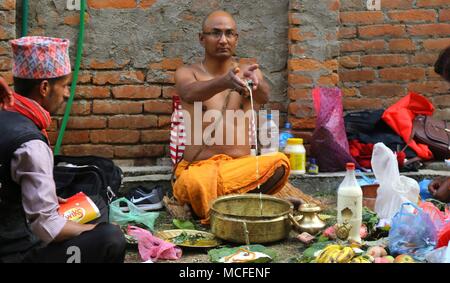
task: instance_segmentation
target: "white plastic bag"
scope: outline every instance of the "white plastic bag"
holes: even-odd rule
[[[374,147],[371,162],[374,174],[380,185],[377,191],[377,196],[375,204],[375,211],[383,222],[390,223],[391,219],[399,210],[402,204],[408,202],[417,203],[419,198],[420,188],[418,182],[411,178],[404,176],[400,176],[396,155],[386,146],[382,143],[377,143]]]
[[[432,263],[450,263],[450,241],[448,246],[446,246],[442,247],[431,252],[427,254],[425,258],[427,262]]]

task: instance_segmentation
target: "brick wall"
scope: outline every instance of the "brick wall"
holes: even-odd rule
[[[450,98],[449,91],[450,85],[434,73],[433,66],[440,51],[450,45],[450,0],[381,0],[381,11],[367,11],[365,1],[346,0],[341,2],[339,39],[340,43],[339,74],[341,85],[346,95],[344,105],[346,110],[387,107],[409,92],[414,91],[427,96],[436,107],[436,116],[443,119],[450,120]]]
[[[429,97],[437,107],[436,116],[450,120],[450,85],[434,74],[432,66],[440,50],[450,44],[450,0],[381,0],[382,11],[366,11],[366,0],[270,0],[265,1],[191,0],[113,0],[88,0],[84,54],[77,92],[62,150],[63,154],[97,154],[118,160],[124,165],[167,163],[171,100],[174,94],[173,75],[178,66],[198,61],[202,56],[202,49],[196,38],[204,15],[215,9],[226,9],[236,17],[240,30],[240,41],[237,55],[245,60],[260,63],[273,89],[271,102],[266,108],[282,110],[281,123],[287,118],[292,122],[296,135],[309,141],[315,124],[315,115],[312,105],[311,91],[314,86],[340,86],[344,93],[344,106],[346,111],[389,106],[412,89]],[[30,35],[43,35],[69,38],[72,42],[71,57],[75,59],[79,20],[77,11],[65,10],[65,1],[32,0],[30,4],[29,31]],[[0,74],[10,80],[10,53],[7,40],[20,33],[21,14],[17,13],[15,26],[15,9],[20,12],[22,0],[0,0]],[[53,121],[50,133],[52,142],[56,141],[63,111]]]
[[[15,21],[16,5],[15,0],[0,0],[0,76],[4,77],[8,82],[8,83],[12,83],[11,69],[12,57],[8,41],[16,37],[15,28]]]

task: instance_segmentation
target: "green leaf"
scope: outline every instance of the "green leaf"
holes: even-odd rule
[[[179,229],[190,230],[195,230],[195,225],[191,222],[187,220],[185,221],[176,219],[172,219],[174,220],[172,221],[174,225],[175,226]]]
[[[273,250],[267,248],[261,245],[250,245],[248,246],[244,246],[232,248],[225,248],[215,249],[208,251],[209,258],[211,262],[216,263],[218,263],[220,259],[226,256],[228,256],[237,252],[240,248],[244,248],[249,250],[252,252],[258,252],[266,254],[272,258],[272,260],[275,260],[277,255],[276,254]]]

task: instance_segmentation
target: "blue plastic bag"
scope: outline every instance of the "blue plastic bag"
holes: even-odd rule
[[[430,179],[425,179],[420,182],[419,181],[420,191],[420,196],[422,200],[424,200],[428,199],[433,198],[433,197],[429,191],[428,189],[428,185],[433,181]]]
[[[405,203],[402,204],[399,212],[392,218],[391,227],[389,234],[389,250],[392,255],[407,254],[412,256],[417,260],[422,261],[426,258],[424,257],[435,248],[437,240],[437,233],[434,225],[429,216],[413,203]],[[413,213],[409,212],[406,206],[411,206],[415,209]]]
[[[152,231],[154,231],[154,226],[155,222],[159,215],[159,212],[146,212],[140,209],[132,203],[126,198],[121,198],[114,201],[110,204],[109,222],[121,225],[127,225],[131,223],[138,223],[143,224],[148,227]],[[120,208],[120,203],[126,203],[129,209],[129,212],[123,212]]]

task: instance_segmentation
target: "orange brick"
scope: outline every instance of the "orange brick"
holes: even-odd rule
[[[151,83],[170,84],[174,84],[175,82],[175,72],[173,71],[166,71],[154,69],[150,69],[150,70],[147,74],[147,82]]]
[[[0,70],[7,71],[7,70],[11,70],[12,66],[12,59],[8,57],[2,57],[4,56],[0,57]]]
[[[103,157],[108,158],[112,158],[114,157],[114,153],[113,149],[111,145],[95,145],[88,144],[84,145],[71,145],[63,146],[61,152],[66,155],[75,156],[79,156],[94,155]]]
[[[294,74],[289,74],[288,79],[288,84],[291,86],[301,84],[312,84],[313,82],[312,78],[307,76]]]
[[[0,2],[0,9],[5,10],[15,10],[16,8],[16,0],[3,0],[1,1]]]
[[[78,115],[83,116],[92,114],[91,113],[91,107],[92,103],[89,101],[82,100],[78,101],[74,101],[72,105],[71,111],[71,115]],[[64,102],[58,110],[56,114],[59,115],[63,115],[65,111],[67,102]]]
[[[343,101],[344,109],[347,110],[354,110],[359,109],[357,110],[364,109],[377,109],[382,108],[382,101],[381,99],[369,98],[350,98],[344,97]]]
[[[425,35],[443,35],[447,36],[450,32],[450,24],[446,24],[442,23],[440,24],[423,24],[411,26],[408,27],[408,32],[409,34],[414,36]]]
[[[338,34],[338,38],[341,39],[355,38],[357,34],[356,29],[356,27],[339,27]]]
[[[362,56],[361,59],[361,64],[364,66],[377,67],[395,65],[404,65],[408,63],[408,59],[406,55],[396,55],[384,54],[382,55],[374,55]]]
[[[67,125],[67,129],[101,129],[106,128],[106,121],[107,121],[105,117],[101,117],[91,116],[89,117],[70,117],[70,118]]]
[[[354,97],[358,96],[359,93],[358,88],[342,88],[342,90],[344,97]]]
[[[381,25],[363,26],[358,27],[359,32],[359,36],[362,38],[367,38],[383,36],[400,37],[405,35],[406,34],[405,27],[404,25],[398,25],[385,24]]]
[[[82,131],[66,131],[64,134],[63,140],[63,144],[82,144],[89,143],[90,139],[89,138],[89,131],[84,130]]]
[[[339,81],[339,77],[337,73],[333,73],[329,75],[322,76],[319,78],[318,83],[321,85],[337,85]]]
[[[148,113],[167,114],[171,114],[172,112],[172,102],[168,100],[152,100],[144,102],[144,112]]]
[[[416,6],[419,7],[437,7],[441,6],[448,5],[450,4],[448,0],[417,0]]]
[[[450,21],[450,9],[441,9],[439,13],[439,21],[443,22],[444,21]]]
[[[350,41],[345,41],[341,42],[341,44],[340,48],[341,52],[348,52],[363,51],[380,50],[384,50],[385,48],[385,41],[383,40],[364,41],[358,40],[352,40]]]
[[[161,96],[161,87],[159,86],[139,86],[127,85],[125,86],[113,87],[112,92],[114,98],[121,99],[148,99],[157,98]]]
[[[388,11],[388,15],[390,19],[394,21],[407,22],[415,22],[428,21],[435,22],[437,13],[433,10],[429,10],[411,9],[413,10],[392,11]]]
[[[415,54],[415,55],[411,57],[411,64],[422,64],[431,65],[435,63],[438,57],[438,53],[431,54],[425,53],[421,53],[419,54]]]
[[[131,0],[88,0],[88,7],[95,9],[123,9],[144,8],[148,8],[152,6],[156,1],[157,0],[140,0],[142,1]]]
[[[412,8],[414,0],[390,0],[388,1],[382,1],[382,8],[385,9],[405,9]]]
[[[389,41],[389,49],[392,51],[412,51],[416,50],[416,47],[414,43],[411,39],[393,39]]]
[[[316,126],[316,119],[315,117],[303,118],[298,118],[290,116],[288,119],[291,124],[293,129],[301,130],[302,129],[314,129]]]
[[[79,98],[84,98],[88,99],[97,98],[95,99],[109,98],[110,96],[110,91],[109,87],[102,87],[92,86],[78,85],[76,89],[76,97]]]
[[[433,98],[433,103],[439,107],[449,107],[450,105],[450,95],[441,95]]]
[[[142,113],[143,108],[142,102],[126,101],[119,101],[99,100],[94,100],[93,105],[93,113],[96,114],[135,114]]]
[[[330,71],[337,71],[338,67],[338,60],[336,59],[330,59],[332,60],[328,60],[323,63],[324,68]]]
[[[105,143],[110,144],[131,144],[138,143],[140,138],[140,132],[131,130],[92,130],[90,133],[90,139],[93,144]]]
[[[288,88],[288,95],[289,99],[294,100],[311,98],[312,97],[311,93],[311,89],[300,89]]]
[[[178,96],[178,92],[177,94],[176,89],[175,87],[163,87],[162,90],[162,97],[165,98],[172,98],[174,96]]]
[[[357,67],[360,66],[360,56],[356,55],[351,55],[353,56],[344,56],[339,58],[339,65],[342,67],[352,69]]]
[[[0,40],[6,40],[13,39],[15,37],[14,34],[14,29],[12,28],[8,28],[9,24],[8,26],[3,25],[1,26],[0,27]]]
[[[171,123],[171,116],[169,115],[159,115],[158,118],[158,128],[163,128],[170,125]]]
[[[434,50],[439,51],[444,49],[450,46],[450,38],[442,38],[440,39],[430,39],[424,40],[423,45],[424,49],[429,50]]]
[[[159,157],[165,154],[166,150],[164,145],[134,145],[132,146],[118,146],[114,147],[114,156],[117,158],[134,158],[155,157]]]
[[[122,62],[118,62],[112,59],[103,60],[95,59],[91,59],[89,63],[89,68],[94,69],[102,70],[107,69],[119,69],[124,68],[128,63],[129,65],[130,60],[125,60]]]
[[[288,69],[291,71],[311,71],[318,70],[322,67],[322,63],[316,60],[312,59],[292,59],[288,60]]]
[[[316,37],[314,33],[310,32],[301,32],[303,31],[299,28],[290,28],[289,31],[289,35],[288,33],[289,40],[294,41],[303,41],[315,38]]]
[[[340,80],[344,82],[365,81],[370,81],[375,79],[375,72],[372,70],[353,70],[349,71],[340,71],[339,74]]]
[[[376,84],[372,84],[363,86],[360,88],[360,92],[362,96],[369,97],[396,97],[405,95],[405,88],[401,86],[398,84],[382,84],[378,83]]]
[[[78,15],[72,15],[64,17],[64,24],[72,26],[78,26],[80,23],[80,16]],[[89,14],[87,13],[85,13],[84,18],[84,22],[87,24],[89,21]]]
[[[439,81],[430,81],[413,83],[409,83],[408,86],[408,90],[423,94],[429,94],[431,93],[436,94],[441,94],[448,93],[449,87],[450,89],[450,84],[447,82],[441,80]]]
[[[313,107],[312,103],[308,101],[298,101],[294,102],[289,103],[288,112],[289,115],[293,115],[298,118],[302,118],[314,116],[315,113]]]
[[[137,129],[150,128],[157,127],[158,119],[157,115],[117,115],[108,118],[108,127],[114,129]]]
[[[162,62],[150,64],[150,66],[148,66],[152,69],[169,70],[175,71],[177,68],[182,66],[183,64],[183,59],[181,58],[166,58],[161,61]]]
[[[292,25],[300,25],[301,23],[301,13],[296,13],[290,12],[289,15],[289,24]]]
[[[419,80],[424,78],[425,76],[425,71],[423,68],[411,67],[401,67],[397,68],[389,68],[383,69],[379,71],[380,78],[387,81],[391,81],[400,80],[398,81],[407,80]]]
[[[141,143],[168,143],[170,139],[170,130],[147,130],[141,132]]]
[[[297,45],[293,44],[290,44],[288,47],[290,56],[291,55],[301,55],[305,53],[306,49],[302,46]]]
[[[95,72],[93,79],[93,83],[98,85],[111,84],[136,84],[144,82],[145,76],[141,71],[122,71],[124,72],[116,71],[107,71],[105,72]]]
[[[341,12],[340,15],[340,19],[341,23],[346,24],[370,24],[383,23],[384,21],[384,17],[383,12],[379,11],[359,11],[355,12]]]
[[[90,83],[92,80],[92,76],[89,71],[81,71],[79,74],[78,79],[78,83]]]

